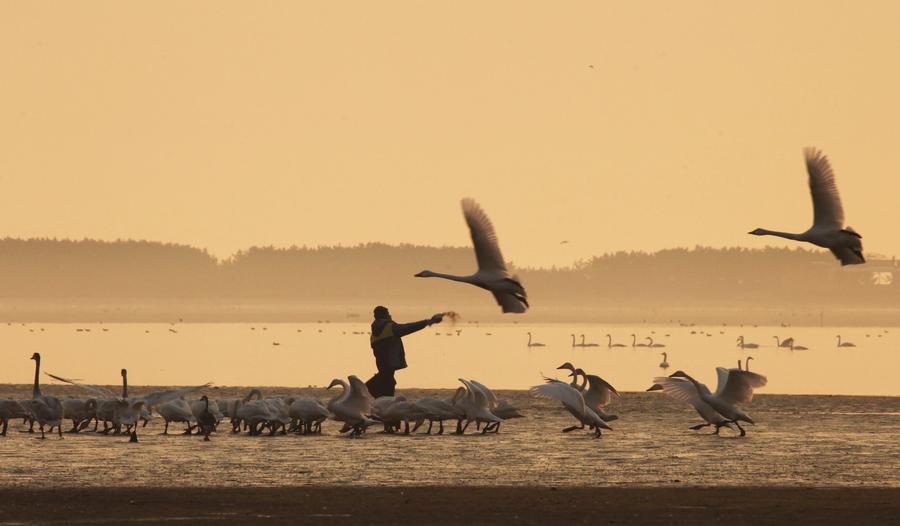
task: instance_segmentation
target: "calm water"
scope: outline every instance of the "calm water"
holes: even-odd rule
[[[84,433],[41,441],[18,430],[18,422],[7,438],[0,438],[0,486],[244,486],[378,484],[415,485],[723,485],[900,486],[900,398],[760,395],[746,408],[758,422],[743,439],[723,430],[724,438],[686,429],[698,420],[693,411],[657,393],[626,393],[612,405],[621,418],[613,423],[615,430],[596,440],[581,432],[563,434],[559,431],[573,419],[553,402],[534,398],[525,391],[499,393],[521,407],[528,417],[506,422],[498,435],[391,436],[373,432],[356,441],[336,436],[337,423],[326,423],[323,436],[254,437],[217,433],[208,444],[195,437],[159,435],[163,426],[158,420],[141,430],[140,444],[129,444],[125,438]],[[28,396],[27,386],[0,388],[0,396]],[[449,392],[406,390],[410,399],[427,395],[448,396]],[[238,396],[244,390],[218,389],[213,396]],[[266,393],[296,394],[297,389],[271,388]],[[333,393],[306,390],[323,398]]]
[[[900,395],[896,374],[900,368],[899,335],[880,328],[715,327],[574,325],[451,325],[444,323],[405,338],[410,368],[397,374],[401,386],[429,388],[454,388],[460,376],[476,378],[495,388],[524,389],[539,382],[541,373],[554,375],[559,364],[567,360],[605,378],[621,391],[643,391],[660,372],[661,351],[668,352],[669,372],[682,368],[714,387],[716,366],[735,367],[737,360],[753,355],[751,368],[768,376],[769,382],[761,393],[796,394]],[[35,350],[43,355],[44,370],[90,383],[111,384],[120,382],[119,369],[128,368],[130,382],[136,385],[190,385],[211,381],[220,386],[239,385],[323,386],[335,377],[356,374],[364,379],[374,373],[374,362],[368,344],[368,324],[321,324],[118,324],[90,325],[56,324],[0,325],[0,383],[28,383],[33,376],[33,362],[28,359]],[[774,346],[774,336],[791,337],[811,350],[794,352]],[[651,336],[666,348],[631,348],[632,335]],[[601,347],[572,349],[570,333],[587,334],[587,341],[599,343]],[[762,347],[741,352],[734,341],[741,334]],[[857,348],[836,348],[837,333],[857,344]],[[605,336],[608,332],[627,348],[607,349]],[[547,347],[526,347],[528,331]]]

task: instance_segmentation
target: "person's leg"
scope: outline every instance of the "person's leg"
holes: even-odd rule
[[[396,381],[394,376],[395,372],[394,370],[390,370],[384,372],[384,387],[387,394],[384,396],[395,396],[395,391]]]

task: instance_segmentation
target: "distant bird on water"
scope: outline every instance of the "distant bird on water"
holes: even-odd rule
[[[855,343],[849,342],[842,342],[841,336],[837,334],[837,347],[856,347]]]
[[[749,342],[745,342],[744,336],[742,335],[737,338],[737,345],[742,349],[755,349],[759,347],[759,345],[755,343]]]
[[[545,344],[537,342],[533,342],[532,337],[532,333],[528,331],[528,341],[527,346],[530,347],[545,347]]]
[[[754,235],[771,235],[793,240],[807,242],[830,250],[843,265],[861,264],[866,262],[862,252],[861,235],[844,224],[844,214],[834,175],[828,159],[820,150],[807,147],[804,151],[809,178],[809,184],[813,202],[814,218],[812,227],[802,233],[796,234],[758,228],[748,233]]]
[[[495,230],[488,216],[474,200],[467,198],[461,201],[465,219],[469,228],[475,251],[478,267],[477,273],[467,276],[460,276],[438,273],[426,269],[414,277],[436,277],[471,284],[491,292],[504,313],[525,313],[529,306],[525,290],[516,276],[510,276],[500,250]]]
[[[664,370],[669,368],[669,365],[667,361],[667,353],[664,352],[660,354],[663,356],[663,360],[659,365],[660,368]]]

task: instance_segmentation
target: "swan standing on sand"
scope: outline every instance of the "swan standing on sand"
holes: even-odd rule
[[[837,347],[856,347],[855,343],[849,342],[842,342],[841,337],[841,335],[837,335]]]
[[[0,436],[7,436],[8,423],[10,420],[28,417],[28,413],[26,410],[20,403],[15,400],[9,399],[0,399],[0,424],[2,424],[2,430],[0,430]]]
[[[758,228],[748,233],[754,235],[770,235],[798,241],[807,242],[830,250],[842,265],[863,264],[865,260],[862,251],[861,235],[844,224],[844,214],[834,175],[828,159],[821,151],[814,148],[806,148],[804,150],[814,211],[813,225],[807,231],[798,234],[775,231]]]
[[[63,417],[63,408],[59,399],[55,397],[42,395],[39,382],[40,372],[41,357],[39,353],[34,353],[31,359],[35,361],[35,374],[33,386],[33,391],[32,402],[30,410],[34,418],[38,423],[41,434],[41,439],[45,439],[45,426],[53,427],[57,427],[58,434],[60,439],[62,438],[61,421]]]
[[[527,346],[530,347],[545,347],[545,344],[537,342],[533,342],[532,339],[532,333],[528,331],[528,339]]]
[[[348,376],[349,384],[341,379],[335,379],[329,384],[328,389],[340,385],[344,391],[328,402],[327,407],[332,414],[334,419],[344,423],[344,430],[351,431],[348,437],[359,437],[367,427],[377,422],[366,417],[372,410],[372,397],[365,385],[356,375]]]
[[[659,365],[660,368],[664,370],[669,368],[669,365],[667,361],[667,354],[668,353],[664,352],[660,354],[663,356],[663,360]]]
[[[198,434],[204,434],[204,441],[210,441],[209,436],[215,429],[218,422],[216,416],[210,408],[210,400],[205,394],[199,399],[205,403],[205,405],[203,409],[197,417]]]
[[[465,424],[457,428],[457,434],[463,434],[472,422],[490,424],[502,422],[502,419],[495,415],[491,411],[491,401],[486,393],[473,382],[459,377],[459,381],[464,385],[466,392],[457,402],[464,415]],[[483,432],[487,432],[487,428]]]
[[[582,384],[576,388],[582,393],[586,406],[594,411],[604,422],[608,422],[618,419],[617,415],[605,413],[604,409],[611,402],[613,397],[620,396],[613,386],[597,375],[587,374],[583,369],[579,368],[573,372],[573,381],[577,381],[577,377],[581,375],[583,379]]]
[[[743,334],[737,338],[737,345],[742,349],[755,349],[759,347],[757,343],[745,342]]]
[[[627,346],[626,345],[619,343],[613,343],[611,334],[605,334],[608,339],[608,348],[621,347],[623,348]]]
[[[525,313],[529,306],[525,290],[516,276],[510,276],[500,250],[495,230],[489,218],[474,200],[467,198],[462,200],[463,213],[469,228],[476,256],[478,268],[477,272],[468,276],[458,276],[433,272],[428,269],[419,273],[414,277],[436,277],[471,284],[491,292],[504,313]]]
[[[157,413],[163,418],[165,425],[164,430],[161,434],[168,435],[168,427],[171,422],[184,422],[189,426],[183,434],[190,435],[192,429],[197,423],[196,417],[193,413],[191,406],[184,400],[178,399],[161,404],[155,408]]]

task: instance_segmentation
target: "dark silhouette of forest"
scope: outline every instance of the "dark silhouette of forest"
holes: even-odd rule
[[[493,301],[485,291],[440,280],[416,279],[412,275],[424,269],[463,274],[475,271],[474,255],[469,247],[393,246],[377,243],[349,247],[291,248],[253,247],[220,261],[205,250],[183,245],[131,240],[110,242],[93,240],[19,239],[0,239],[0,296],[7,305],[18,299],[43,300],[102,299],[189,301],[287,301],[299,303],[365,305],[389,302],[485,305]],[[890,308],[900,305],[900,285],[887,274],[877,274],[869,270],[883,268],[884,264],[842,268],[827,251],[775,248],[757,249],[696,247],[692,249],[667,249],[652,253],[620,252],[606,254],[562,268],[514,269],[527,288],[532,305],[543,307],[701,307],[839,305],[843,307]]]

